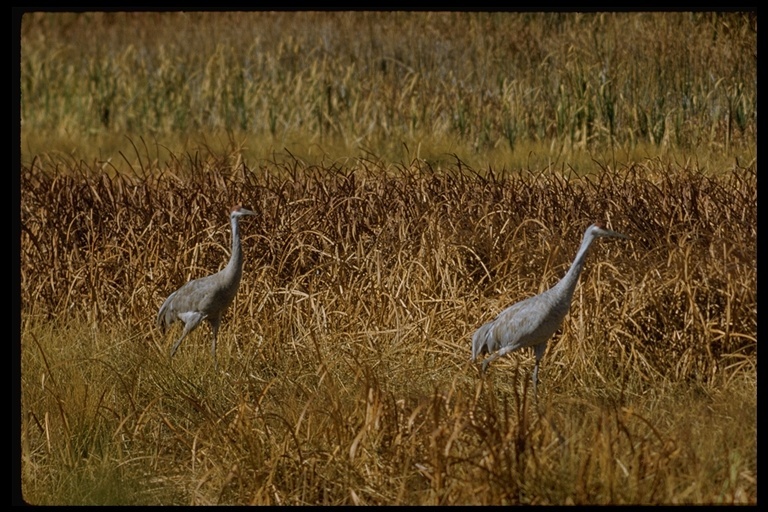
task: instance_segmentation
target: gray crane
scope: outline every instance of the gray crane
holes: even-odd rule
[[[589,247],[596,238],[603,237],[629,238],[624,235],[607,229],[601,221],[587,227],[580,247],[570,268],[566,274],[556,285],[540,294],[523,300],[510,306],[504,310],[493,320],[482,325],[472,336],[472,362],[476,361],[477,357],[485,353],[492,354],[482,362],[482,372],[495,359],[523,347],[533,347],[535,354],[535,365],[533,373],[534,393],[538,382],[539,363],[546,350],[547,342],[559,327],[570,308],[572,296],[582,270]]]
[[[184,322],[184,327],[181,336],[171,348],[170,355],[172,358],[183,339],[204,320],[208,321],[212,329],[213,337],[211,349],[215,367],[217,367],[216,354],[217,334],[223,313],[233,300],[239,287],[242,274],[243,255],[242,255],[238,221],[240,217],[256,215],[254,212],[237,205],[230,210],[230,217],[232,236],[232,244],[230,260],[224,269],[212,275],[190,281],[174,292],[164,301],[157,315],[156,324],[163,332],[176,321]]]

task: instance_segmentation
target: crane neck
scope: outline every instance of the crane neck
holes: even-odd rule
[[[591,245],[595,238],[594,235],[586,234],[583,239],[580,247],[567,273],[555,286],[563,293],[567,294],[569,301],[572,296],[581,273],[583,269],[587,253]]]
[[[238,217],[232,215],[231,220],[232,241],[231,244],[231,254],[230,259],[224,272],[238,276],[241,274],[243,261],[240,241]]]

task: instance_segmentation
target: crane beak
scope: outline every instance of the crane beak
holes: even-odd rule
[[[607,229],[604,224],[600,223],[596,223],[591,227],[595,236],[602,237],[609,237],[627,239],[630,238],[620,233]]]
[[[625,239],[629,239],[629,237],[620,233],[610,230],[607,229],[603,229],[601,233],[602,236],[618,238]]]

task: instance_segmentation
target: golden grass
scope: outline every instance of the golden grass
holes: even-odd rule
[[[126,173],[83,160],[42,156],[21,169],[22,385],[22,482],[24,499],[37,504],[647,504],[756,503],[756,164],[708,171],[655,159],[590,172],[476,170],[457,159],[437,170],[421,158],[394,165],[373,156],[315,165],[285,154],[253,166],[236,152],[172,154],[168,164],[139,157]],[[524,351],[500,360],[483,379],[469,362],[471,332],[510,303],[547,288],[565,272],[587,225],[600,217],[631,241],[600,241],[593,247],[569,314],[543,361],[539,404],[529,390],[532,356]],[[241,202],[259,215],[242,225],[245,262],[242,286],[220,329],[219,372],[213,370],[207,325],[190,335],[172,361],[167,352],[178,331],[164,338],[152,323],[165,296],[186,281],[221,268],[228,256],[227,205]]]

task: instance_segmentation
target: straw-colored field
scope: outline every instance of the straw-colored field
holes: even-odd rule
[[[736,14],[546,14],[372,13],[106,14],[27,14],[22,23],[21,308],[21,492],[33,504],[648,504],[757,503],[756,385],[756,15]],[[469,362],[471,334],[509,304],[543,291],[565,274],[588,224],[600,218],[631,239],[595,241],[567,317],[544,355],[537,402],[531,389],[532,351],[523,349],[496,361],[484,376]],[[258,214],[241,222],[245,260],[241,287],[219,330],[218,370],[214,370],[207,324],[191,333],[172,360],[167,354],[181,327],[163,336],[153,323],[162,300],[186,281],[221,269],[230,255],[228,207],[239,202]]]

